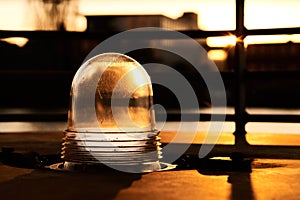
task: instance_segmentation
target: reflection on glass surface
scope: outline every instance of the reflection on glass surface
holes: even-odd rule
[[[66,162],[65,166],[69,168],[70,164],[98,164],[103,163],[119,170],[134,172],[154,171],[160,169],[160,165],[158,160],[161,156],[159,145],[158,131],[155,128],[155,123],[153,107],[153,93],[150,78],[142,66],[137,62],[131,58],[122,54],[114,53],[106,53],[95,56],[83,64],[77,72],[73,80],[71,91],[71,100],[68,115],[68,124],[64,139],[62,155]]]

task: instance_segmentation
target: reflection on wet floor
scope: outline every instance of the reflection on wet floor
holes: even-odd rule
[[[0,164],[0,185],[0,197],[5,198],[18,199],[22,198],[39,199],[76,199],[83,196],[87,199],[93,199],[97,198],[108,199],[135,199],[139,198],[146,199],[225,199],[298,199],[300,192],[298,189],[300,185],[300,160],[262,159],[247,160],[240,162],[234,162],[228,159],[217,158],[198,162],[198,164],[188,168],[184,168],[167,171],[138,174],[129,174],[105,168],[98,172],[82,173],[59,172],[50,170],[18,168]],[[19,192],[15,192],[17,187]]]
[[[192,166],[179,167],[169,171],[148,173],[140,175],[134,174],[123,174],[113,171],[102,171],[93,175],[68,173],[38,169],[31,169],[4,163],[0,164],[0,198],[14,198],[49,199],[75,199],[82,195],[89,199],[99,198],[132,199],[142,198],[147,199],[160,198],[171,199],[273,199],[297,199],[300,195],[299,186],[300,188],[300,160],[284,159],[260,159],[256,158],[234,162],[230,159],[222,157],[198,162],[192,162]],[[56,127],[53,123],[43,123],[33,124],[32,128],[36,131],[15,132],[0,133],[0,147],[13,147],[18,152],[26,152],[35,151],[41,154],[59,154],[61,149],[61,141],[63,134],[64,123],[58,123]],[[283,141],[292,144],[300,144],[299,139],[299,135],[293,134],[288,135],[274,134],[255,134],[249,133],[246,137],[251,137],[266,144]],[[224,132],[219,139],[219,143],[233,144],[233,134]],[[163,141],[168,142],[173,138],[177,131],[162,131],[160,135]],[[201,143],[205,135],[205,132],[198,132],[193,143]],[[15,122],[11,125],[18,125],[19,131],[23,123]],[[32,153],[27,155],[32,158]],[[19,188],[16,194],[16,188]]]

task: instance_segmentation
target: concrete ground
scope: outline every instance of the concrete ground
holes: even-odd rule
[[[241,169],[234,167],[235,163],[225,157],[220,158],[215,158],[206,162],[197,164],[191,167],[176,168],[172,170],[139,174],[121,172],[107,168],[91,173],[67,172],[45,169],[39,169],[4,163],[0,163],[0,199],[104,199],[222,199],[300,199],[300,160],[296,159],[254,158],[243,165]],[[28,132],[26,133],[0,133],[0,147],[15,148],[15,152],[25,153],[30,151],[34,151],[40,154],[60,154],[60,145],[63,132],[46,132],[32,133]],[[260,144],[266,142],[273,144],[270,135],[267,136],[259,135],[255,141]],[[233,137],[229,134],[223,133],[218,143],[223,143],[230,144]],[[171,132],[160,133],[165,143],[174,136]],[[299,135],[294,135],[291,139],[294,145],[299,144]],[[202,133],[198,133],[194,143],[199,142],[203,137]],[[283,135],[281,140],[277,134],[276,140],[282,141],[287,139]]]

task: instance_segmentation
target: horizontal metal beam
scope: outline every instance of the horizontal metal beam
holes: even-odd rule
[[[0,122],[12,122],[16,121],[27,122],[50,122],[63,121],[67,121],[67,114],[56,114],[30,113],[27,113],[23,114],[0,114]]]
[[[266,114],[246,114],[245,117],[246,122],[276,122],[295,123],[300,123],[300,115],[286,115]],[[184,116],[185,121],[192,121],[193,119],[200,118],[200,121],[212,121],[211,114],[196,114],[190,113],[192,114],[183,114]],[[181,119],[182,115],[179,113],[170,113],[172,114],[168,114],[167,122],[168,121],[181,121]],[[236,119],[235,115],[231,114],[227,114],[225,117],[225,121],[235,121]],[[214,114],[214,116],[213,120],[215,121],[219,121],[219,120],[223,121],[224,117],[224,115],[218,114]],[[157,117],[160,118],[160,116]]]
[[[18,113],[10,114],[0,113],[0,121],[3,122],[19,121],[30,122],[57,121],[67,121],[67,113],[46,113],[42,112],[38,113],[37,112],[33,113]],[[245,118],[247,122],[273,122],[294,123],[300,123],[300,115],[290,115],[260,114],[246,114]],[[191,113],[187,114],[182,114],[178,113],[169,113],[167,116],[167,121],[182,121],[183,118],[185,122],[186,121],[193,121],[198,118],[202,121],[211,121],[211,114],[199,114]],[[225,115],[225,121],[235,121],[235,115],[231,114]],[[224,115],[219,114],[215,114],[213,120],[216,121],[223,121]],[[161,117],[156,113],[158,119]]]
[[[121,33],[121,32],[110,31],[106,32],[74,32],[52,31],[0,31],[0,38],[15,37],[25,37],[31,39],[44,39],[51,38],[60,39],[58,38],[65,39],[101,39],[99,40],[105,39],[116,34]],[[193,30],[187,31],[178,31],[192,38],[204,38],[214,36],[223,36],[231,34],[234,34],[234,31],[213,31]],[[179,35],[170,34],[174,31],[167,31],[163,32],[165,34],[156,34],[162,32],[153,31],[139,31],[139,35],[142,35],[143,40],[144,39],[176,39]],[[135,34],[131,39],[137,39]]]
[[[102,40],[119,33],[114,31],[106,32],[77,32],[55,31],[20,31],[0,30],[0,38],[17,37],[25,37],[31,39],[47,39],[51,38],[58,39],[98,39]],[[248,35],[263,35],[286,34],[300,34],[300,27],[296,27],[294,28],[285,28],[263,29],[254,29],[248,30],[245,28],[243,32],[244,33],[244,37]],[[192,38],[204,38],[217,36],[221,36],[236,35],[236,31],[234,30],[204,31],[206,30],[188,30],[186,31],[178,31]],[[164,34],[157,34],[157,31],[140,31],[141,35],[143,35],[143,39],[147,38],[158,39],[176,39],[176,36],[172,34],[167,34],[173,31],[165,31]],[[133,37],[132,39],[138,39]]]

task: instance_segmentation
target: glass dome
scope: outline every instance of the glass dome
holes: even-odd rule
[[[158,132],[155,128],[155,122],[153,106],[153,95],[151,82],[149,76],[142,66],[136,61],[128,56],[117,53],[104,53],[96,56],[85,62],[78,70],[73,79],[70,96],[70,105],[68,113],[68,123],[64,139],[62,151],[62,157],[65,162],[65,168],[73,164],[104,164],[122,171],[142,172],[159,170],[160,166],[158,161],[161,155],[159,144]]]

